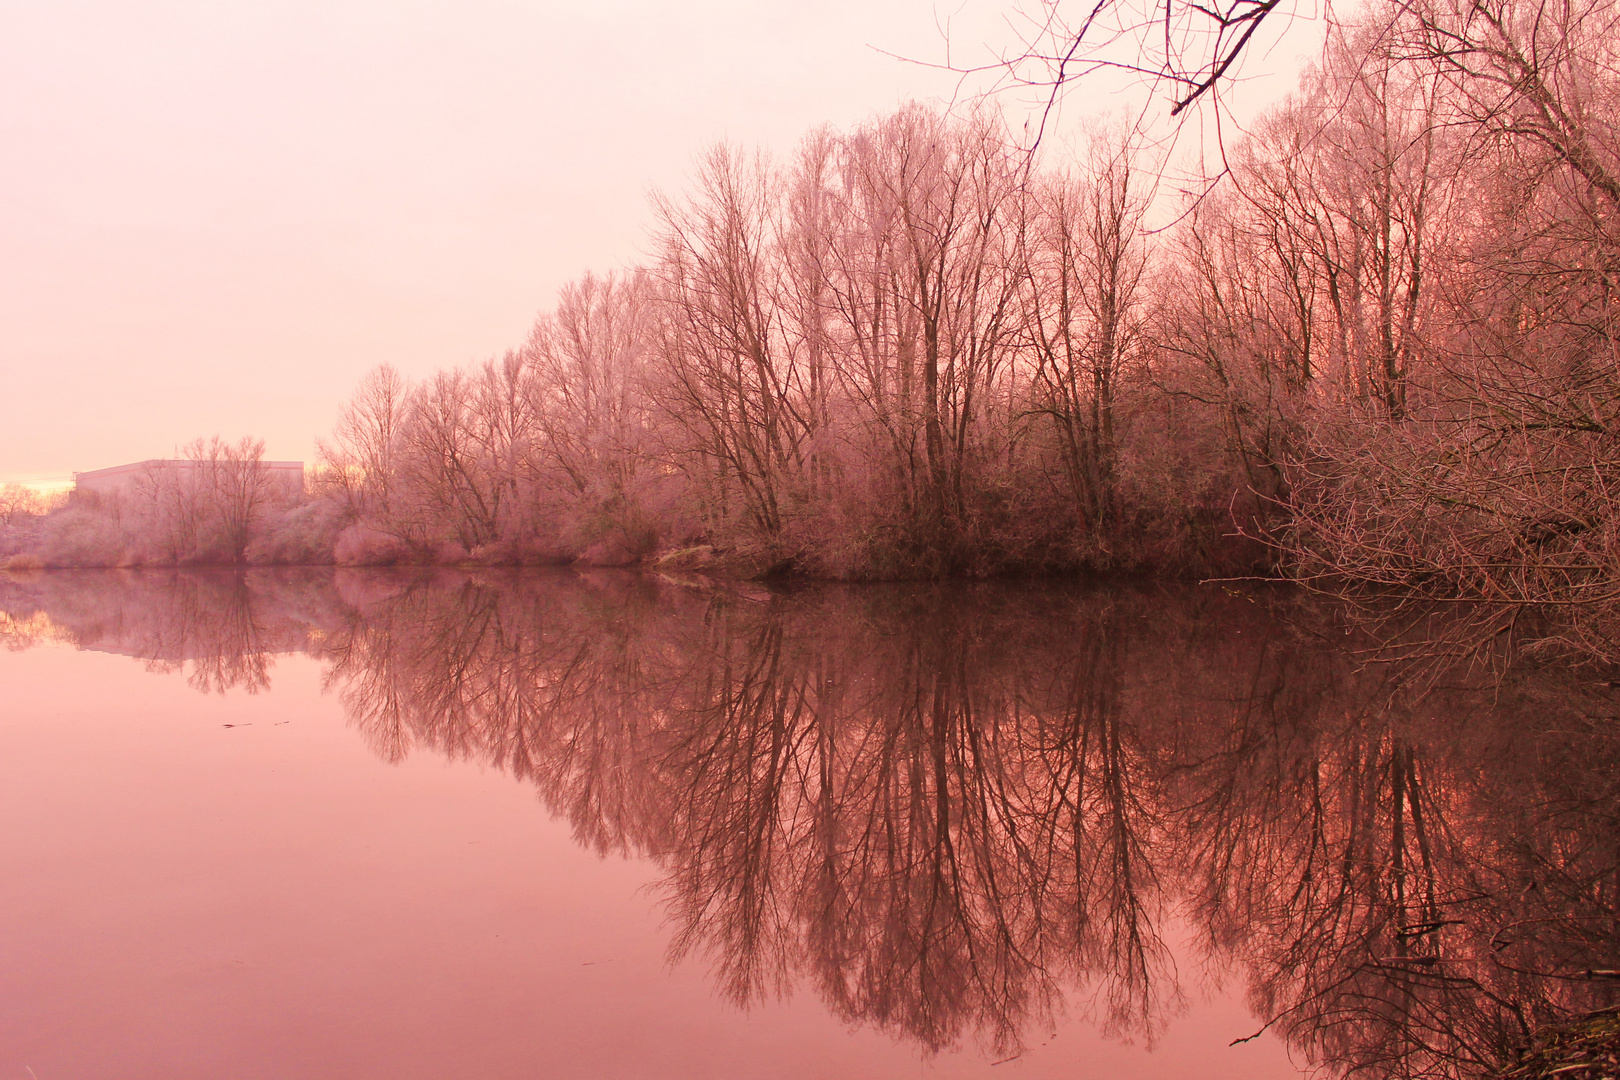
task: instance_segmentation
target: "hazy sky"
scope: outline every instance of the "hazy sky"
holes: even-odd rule
[[[816,123],[852,124],[910,99],[949,98],[955,77],[880,53],[943,60],[940,25],[948,15],[956,62],[1008,42],[1003,3],[970,0],[961,8],[918,0],[692,0],[679,4],[641,0],[455,0],[266,0],[0,1],[0,479],[37,479],[164,455],[198,435],[263,436],[270,458],[308,458],[360,375],[386,361],[413,375],[489,357],[518,342],[559,285],[587,269],[607,270],[639,260],[651,189],[680,190],[698,151],[720,138],[786,151]],[[1286,93],[1287,75],[1255,82],[1250,96]],[[1291,71],[1298,51],[1276,50],[1267,68]]]

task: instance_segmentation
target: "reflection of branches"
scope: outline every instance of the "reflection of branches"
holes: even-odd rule
[[[380,743],[477,755],[530,777],[596,846],[647,851],[663,864],[676,953],[708,956],[727,995],[743,1005],[808,981],[839,1016],[896,1031],[934,1050],[970,1034],[1007,1051],[1070,990],[1091,989],[1108,1027],[1151,1035],[1178,996],[1160,926],[1173,900],[1203,929],[1206,950],[1243,964],[1254,1007],[1317,1060],[1367,1075],[1450,1075],[1506,1060],[1530,1028],[1601,1002],[1593,983],[1558,976],[1614,964],[1613,866],[1615,794],[1606,742],[1569,750],[1570,728],[1522,754],[1527,733],[1563,710],[1600,707],[1539,676],[1499,685],[1496,699],[1441,687],[1415,711],[1396,667],[1357,669],[1341,655],[1224,598],[1188,612],[1121,595],[999,602],[927,590],[828,592],[758,604],[652,592],[628,577],[614,584],[421,586],[374,608],[330,652],[352,716],[391,733]]]
[[[202,692],[221,692],[238,687],[253,693],[269,687],[274,655],[306,646],[309,626],[291,613],[303,602],[310,580],[330,577],[320,572],[278,572],[275,579],[263,571],[208,570],[182,571],[81,571],[40,575],[35,581],[0,585],[0,609],[26,615],[31,626],[42,617],[53,635],[85,648],[137,656],[156,670],[189,670],[189,683]]]
[[[584,840],[603,850],[623,848],[629,820],[651,817],[632,810],[643,794],[631,781],[642,775],[639,712],[632,703],[642,696],[640,660],[658,647],[638,634],[635,618],[599,618],[603,610],[621,615],[647,600],[646,588],[631,587],[594,597],[589,590],[500,588],[500,577],[478,582],[456,577],[407,579],[402,590],[354,612],[346,629],[323,642],[322,652],[331,662],[326,685],[339,688],[347,713],[381,757],[396,761],[418,746],[456,758],[475,758],[537,783],[555,808],[568,814]]]
[[[588,839],[603,847],[639,846],[665,860],[676,951],[710,956],[727,993],[740,1003],[777,993],[808,976],[836,1011],[943,1048],[975,1030],[996,1047],[1013,1047],[1028,1020],[1050,1014],[1061,983],[1099,981],[1112,1022],[1125,1031],[1150,1024],[1165,951],[1154,925],[1158,884],[1146,854],[1150,820],[1133,775],[1141,754],[1116,704],[1118,645],[1096,628],[1064,676],[1033,692],[1016,643],[976,629],[965,608],[953,610],[943,634],[923,633],[913,616],[879,616],[822,605],[810,619],[791,605],[642,608],[634,586],[618,592],[555,587],[546,598],[524,589],[422,585],[377,605],[324,645],[351,716],[386,755],[424,744],[454,756],[473,754],[532,778]],[[843,627],[836,644],[806,644],[806,626]],[[1039,622],[1019,618],[1010,624],[1024,645],[1042,636]],[[987,649],[1014,668],[986,678],[979,655]],[[1024,711],[1043,720],[1027,729],[1018,719]]]
[[[188,682],[198,691],[222,693],[238,686],[253,694],[270,686],[271,649],[265,641],[264,629],[257,621],[255,608],[244,575],[234,573],[220,577],[188,575],[176,579],[174,592],[179,618],[171,625],[181,640],[177,645],[156,654],[173,653],[188,657],[193,664]]]
[[[969,662],[987,643],[962,621],[896,624],[878,652],[853,648],[804,657],[785,647],[781,617],[745,626],[729,625],[697,696],[680,707],[681,738],[661,765],[686,781],[671,840],[682,856],[671,885],[681,950],[700,947],[714,957],[732,996],[742,1001],[786,987],[795,965],[810,969],[827,1001],[845,1016],[906,1032],[929,1048],[944,1047],[974,1028],[999,1049],[1013,1048],[1026,1021],[1049,1014],[1060,982],[1102,980],[1111,1021],[1128,1030],[1151,1023],[1151,984],[1166,956],[1152,923],[1158,884],[1144,854],[1146,822],[1129,774],[1135,757],[1117,709],[1114,646],[1106,633],[1094,634],[1071,671],[1039,693],[1018,693],[1020,683]],[[1042,721],[1027,729],[1015,721],[1024,709]]]
[[[261,685],[272,645],[314,637],[352,722],[390,760],[417,748],[491,763],[527,780],[596,850],[646,853],[661,865],[676,951],[709,957],[726,994],[741,1004],[809,984],[840,1017],[885,1028],[934,1050],[970,1037],[1009,1052],[1070,993],[1090,993],[1107,1028],[1151,1036],[1179,997],[1162,926],[1172,909],[1192,921],[1209,962],[1243,971],[1254,1010],[1318,1063],[1367,1076],[1458,1076],[1508,1061],[1532,1030],[1612,1003],[1616,988],[1586,973],[1619,969],[1620,748],[1613,689],[1516,669],[1484,695],[1431,678],[1415,702],[1398,667],[1358,668],[1322,642],[1321,608],[1299,603],[1284,624],[1242,597],[928,588],[816,589],[763,602],[670,589],[636,576],[378,574],[307,583],[222,575],[145,575],[4,587],[0,612],[166,663],[195,660],[197,686]],[[320,621],[321,635],[288,630],[293,610]]]
[[[1361,674],[1325,700],[1319,689],[1333,673],[1295,671],[1299,657],[1260,655],[1251,692],[1235,727],[1198,751],[1198,765],[1183,777],[1192,811],[1185,864],[1196,872],[1193,896],[1203,922],[1219,940],[1238,944],[1257,966],[1253,1003],[1317,1058],[1366,1076],[1450,1076],[1487,1070],[1510,1058],[1533,1026],[1601,1004],[1601,996],[1545,977],[1551,967],[1510,969],[1491,936],[1509,912],[1556,911],[1544,940],[1525,943],[1536,964],[1568,967],[1577,955],[1591,965],[1617,947],[1611,895],[1615,884],[1613,790],[1576,794],[1577,777],[1612,776],[1613,747],[1576,769],[1566,760],[1550,771],[1502,769],[1524,751],[1524,713],[1505,701],[1486,711],[1457,693],[1433,707],[1443,721],[1391,723],[1387,670]],[[1589,902],[1565,886],[1572,862],[1580,866],[1580,879],[1611,898],[1607,925],[1579,921]],[[1583,808],[1592,839],[1572,847],[1572,831],[1546,811],[1566,799]],[[1448,746],[1471,719],[1485,735],[1473,746]],[[1550,843],[1561,857],[1526,859],[1526,847]],[[1602,806],[1606,820],[1592,820],[1590,808]]]

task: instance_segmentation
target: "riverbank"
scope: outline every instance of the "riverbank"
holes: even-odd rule
[[[1518,1064],[1498,1074],[1499,1080],[1546,1080],[1555,1076],[1562,1080],[1612,1080],[1620,1075],[1620,1006],[1612,1006],[1566,1024],[1549,1027],[1537,1033]]]

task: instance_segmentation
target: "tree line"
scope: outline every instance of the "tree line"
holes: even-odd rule
[[[1524,613],[1564,612],[1535,636],[1612,660],[1620,621],[1620,551],[1616,537],[1620,200],[1615,4],[1425,1],[1372,5],[1356,24],[1336,27],[1319,66],[1226,154],[1230,177],[1165,228],[1162,172],[1129,132],[1099,129],[1073,163],[1054,169],[1020,151],[989,109],[948,116],[915,104],[848,130],[815,130],[783,161],[724,145],[705,154],[685,195],[656,199],[650,258],[641,266],[568,284],[522,344],[485,363],[413,380],[380,366],[358,388],[323,451],[311,505],[264,515],[234,558],[261,561],[644,562],[749,575],[788,571],[850,579],[1114,570],[1203,575],[1262,573],[1427,599],[1484,598],[1516,629]],[[197,559],[147,544],[147,561]]]

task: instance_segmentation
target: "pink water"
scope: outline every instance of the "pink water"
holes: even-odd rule
[[[198,693],[180,671],[155,671],[128,657],[45,644],[0,658],[0,1080],[216,1080],[220,1078],[716,1078],[1061,1077],[1265,1080],[1301,1075],[1272,1035],[1230,1048],[1257,1027],[1236,976],[1221,990],[1190,953],[1177,957],[1186,1008],[1170,1018],[1154,1049],[1102,1034],[1087,1021],[1084,996],[1068,1001],[1056,1031],[1029,1032],[1024,1054],[1005,1062],[971,1040],[935,1057],[868,1024],[834,1018],[812,988],[745,1010],[721,999],[704,956],[669,961],[670,935],[650,859],[595,856],[543,808],[532,787],[503,772],[420,749],[396,765],[377,759],[322,684],[323,662],[298,654],[276,656],[268,692]]]

